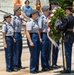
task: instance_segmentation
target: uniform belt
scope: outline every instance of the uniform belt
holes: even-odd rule
[[[13,36],[5,36],[8,37],[13,38]]]
[[[34,33],[29,33],[32,34],[39,34],[36,32],[32,32]]]
[[[73,31],[73,29],[67,29],[67,31]]]
[[[18,33],[16,34],[21,34],[21,32],[14,32],[15,34]]]
[[[46,32],[42,32],[40,33],[47,34],[47,32]]]

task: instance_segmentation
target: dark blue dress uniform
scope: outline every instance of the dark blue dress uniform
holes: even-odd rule
[[[22,25],[22,20],[20,19],[21,18],[15,15],[13,20],[14,32],[14,37],[16,41],[14,44],[14,63],[15,67],[21,68],[21,61],[22,49],[22,37],[21,33]]]
[[[53,68],[57,68],[58,67],[57,64],[58,55],[59,49],[53,45],[52,56],[52,66]],[[56,43],[59,45],[59,42]]]
[[[47,36],[47,32],[48,24],[48,19],[47,18],[44,14],[40,17],[39,22],[39,27],[41,30],[41,37],[42,39],[41,48],[42,46],[41,51],[41,62],[42,70],[46,70],[50,69],[49,59],[50,55],[50,48],[51,44],[50,46],[50,41]],[[49,7],[44,7],[44,10],[47,10],[48,8]]]
[[[74,24],[74,18],[72,14],[68,14],[64,19],[64,20],[63,24],[58,27],[59,29],[64,31],[63,41],[64,41],[65,50],[66,64],[66,68],[63,69],[66,70],[62,72],[69,73],[71,72],[71,59],[72,51],[72,47],[74,40],[74,34],[73,30]],[[68,7],[65,9],[69,10],[72,8],[70,7]],[[64,65],[64,67],[65,67],[65,66]]]
[[[30,44],[28,40],[28,44],[30,52],[30,71],[31,73],[36,72],[38,72],[39,68],[39,54],[40,52],[39,45],[40,47],[39,43],[40,45],[38,32],[39,27],[36,21],[35,22],[32,18],[27,22],[26,26],[26,30],[29,30],[30,32],[30,36],[32,41],[34,45],[35,46],[30,46]],[[34,12],[36,12],[35,10]]]
[[[13,42],[14,29],[11,23],[9,23],[5,21],[5,22],[2,26],[2,32],[5,33],[5,38],[7,46],[8,47],[3,49],[5,49],[5,53],[6,65],[6,71],[12,71],[14,67],[13,64],[13,52],[14,54],[13,48],[14,40]],[[9,17],[11,17],[10,14],[6,14],[5,13],[4,18]]]

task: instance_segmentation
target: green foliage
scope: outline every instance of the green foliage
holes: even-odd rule
[[[57,0],[58,3],[60,7],[65,8],[67,6],[72,6],[72,1],[74,0]]]
[[[49,2],[50,2],[54,1],[58,3],[60,7],[65,8],[67,6],[72,6],[72,4],[73,0],[49,0]]]
[[[58,8],[54,13],[54,17],[53,15],[50,19],[51,20],[50,23],[51,27],[50,25],[50,32],[49,33],[52,39],[53,39],[57,42],[58,42],[62,35],[62,31],[61,33],[58,29],[56,29],[55,25],[55,21],[56,21],[58,17],[62,22],[63,20],[63,19],[66,15],[65,16],[65,12],[62,8]]]

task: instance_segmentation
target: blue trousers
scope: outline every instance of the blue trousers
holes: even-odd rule
[[[6,70],[13,70],[13,51],[14,53],[13,48],[13,38],[11,37],[6,37],[6,40],[7,48],[5,48],[5,53],[6,65]]]
[[[16,43],[14,43],[14,66],[19,67],[21,67],[21,61],[22,49],[22,35],[19,33],[15,33],[14,38],[16,39]]]
[[[50,52],[51,43],[50,40],[48,38],[46,33],[41,33],[42,41],[41,48],[42,46],[41,51],[41,64],[42,68],[48,68],[49,70],[50,66],[49,64]]]
[[[65,47],[66,59],[66,70],[70,71],[71,73],[71,61],[72,51],[72,47],[73,43],[65,42],[64,45],[65,43]]]
[[[52,58],[52,65],[57,65],[58,54],[59,50],[57,47],[53,46]],[[57,42],[58,44],[59,46],[59,42]]]
[[[37,33],[31,33],[30,36],[32,40],[32,41],[34,44],[34,46],[30,46],[29,41],[28,43],[30,54],[30,71],[35,71],[39,69],[39,58],[40,50],[40,46],[39,37]]]

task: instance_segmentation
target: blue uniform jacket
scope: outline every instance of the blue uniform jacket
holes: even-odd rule
[[[64,42],[68,42],[73,43],[74,41],[74,32],[72,31],[68,31],[71,30],[72,30],[74,26],[74,16],[73,18],[72,14],[70,14],[64,18],[62,25],[59,25],[58,29],[59,27],[59,31],[60,30],[64,31],[64,37],[63,38]]]

